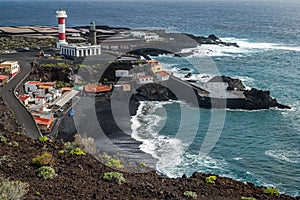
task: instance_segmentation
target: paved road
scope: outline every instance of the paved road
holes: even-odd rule
[[[20,102],[15,97],[13,93],[13,89],[28,75],[31,70],[31,66],[30,62],[33,60],[33,56],[28,53],[17,53],[13,54],[0,54],[0,60],[18,60],[21,68],[21,71],[7,84],[3,87],[1,91],[1,95],[6,103],[12,110],[18,123],[23,124],[25,129],[25,131],[23,128],[23,134],[31,138],[39,138],[41,135],[39,130],[32,116]]]

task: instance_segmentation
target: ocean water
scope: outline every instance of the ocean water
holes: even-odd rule
[[[237,42],[240,48],[228,47],[201,46],[196,50],[194,55],[188,58],[174,58],[167,55],[156,57],[163,65],[169,71],[180,77],[185,74],[177,69],[187,67],[192,68],[192,78],[205,81],[206,77],[214,75],[209,69],[201,68],[199,73],[189,62],[201,62],[201,54],[196,52],[209,52],[208,56],[217,67],[220,74],[240,78],[247,86],[267,90],[280,102],[291,106],[292,110],[282,110],[276,109],[256,111],[230,110],[223,111],[215,110],[197,109],[182,102],[143,102],[139,108],[137,116],[132,117],[132,137],[142,142],[141,149],[159,160],[157,164],[157,169],[170,177],[180,176],[184,173],[190,175],[195,171],[213,173],[243,181],[248,181],[261,185],[278,187],[280,191],[293,195],[300,195],[300,76],[300,1],[250,0],[235,1],[231,0],[216,0],[182,1],[178,0],[150,1],[127,0],[119,1],[105,1],[101,0],[81,1],[64,1],[14,0],[10,1],[0,0],[0,8],[1,14],[0,25],[56,25],[55,10],[62,7],[68,12],[67,26],[86,25],[93,20],[96,24],[114,26],[135,28],[152,27],[160,27],[181,32],[185,32],[201,35],[214,34],[226,41]],[[215,135],[213,147],[206,156],[200,156],[201,147],[210,141],[205,139],[208,129],[217,132],[219,127],[210,126],[214,120],[221,118],[225,113],[225,120],[220,135]]]

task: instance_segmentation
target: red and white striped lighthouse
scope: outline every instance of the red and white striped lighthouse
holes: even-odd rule
[[[57,44],[57,48],[60,48],[61,45],[66,44],[67,44],[66,40],[65,27],[65,18],[67,18],[67,16],[66,11],[62,10],[58,10],[57,12],[56,10],[56,16],[58,19],[58,28],[59,32],[58,34],[59,42]]]

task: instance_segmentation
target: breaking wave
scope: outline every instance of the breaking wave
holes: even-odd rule
[[[300,151],[298,150],[284,150],[278,149],[280,150],[269,150],[265,152],[266,155],[274,158],[279,161],[282,161],[292,163],[300,163]]]
[[[194,48],[188,48],[184,49],[179,53],[184,53],[193,54],[189,57],[198,57],[205,56],[216,57],[233,56],[237,57],[238,56],[243,56],[249,53],[252,53],[261,51],[272,50],[295,51],[299,52],[300,50],[300,46],[291,45],[275,43],[257,42],[252,42],[247,39],[243,39],[227,37],[228,38],[221,38],[222,41],[227,42],[237,43],[239,47],[220,45],[210,45],[206,44],[200,45]]]

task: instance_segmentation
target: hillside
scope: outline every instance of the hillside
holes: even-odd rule
[[[277,196],[266,194],[263,187],[257,187],[250,183],[247,184],[229,179],[216,176],[216,183],[207,183],[205,179],[209,176],[201,173],[194,173],[192,177],[188,178],[178,178],[174,179],[168,178],[158,175],[155,171],[147,173],[128,173],[122,172],[126,181],[120,184],[113,182],[103,180],[103,177],[106,172],[116,171],[106,166],[89,154],[83,155],[72,155],[66,150],[63,152],[59,150],[65,149],[63,144],[59,142],[33,140],[21,135],[17,133],[7,133],[3,129],[0,138],[0,176],[2,179],[7,178],[12,181],[17,180],[29,184],[28,192],[23,199],[183,199],[187,198],[184,194],[185,191],[192,191],[197,193],[197,199],[242,199],[242,197],[253,197],[257,199],[300,199],[300,197],[295,198],[284,195]],[[49,163],[55,170],[56,174],[53,179],[43,179],[37,177],[37,171],[38,167],[31,162],[33,158],[42,154],[43,152],[47,152],[53,155],[53,159],[48,159]]]

